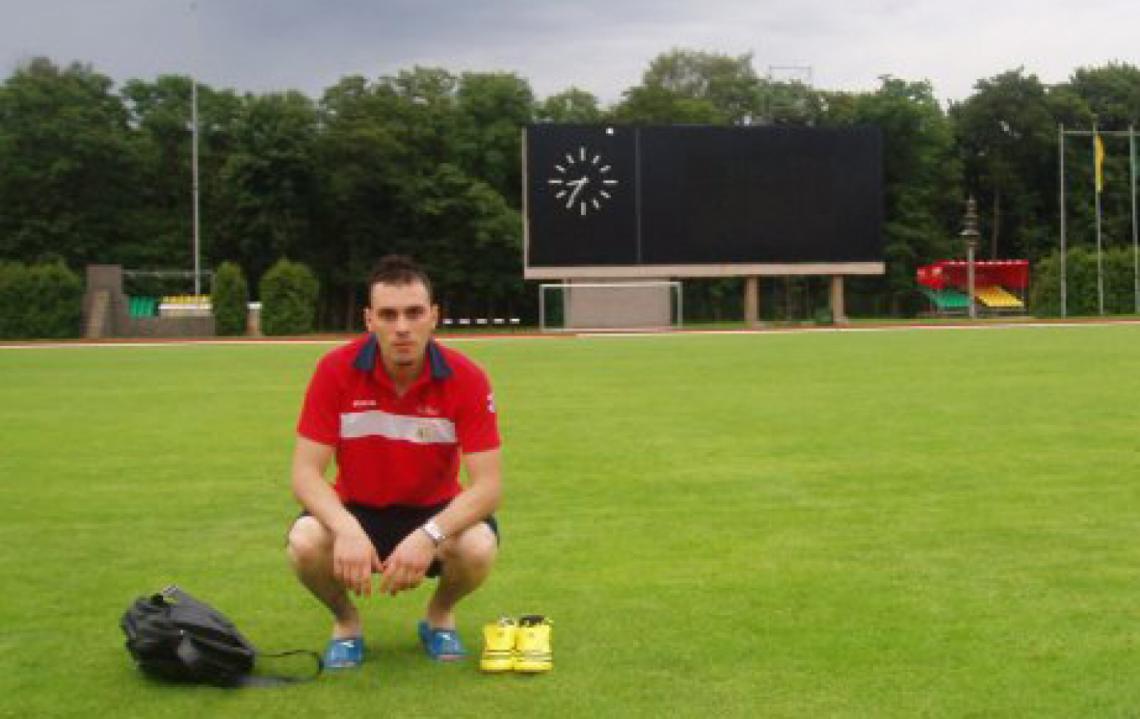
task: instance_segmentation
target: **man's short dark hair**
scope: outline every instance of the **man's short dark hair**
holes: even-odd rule
[[[419,282],[426,288],[430,303],[433,298],[431,282],[424,270],[408,256],[392,254],[382,257],[372,271],[368,284],[368,296],[367,303],[370,304],[372,289],[377,284],[402,286]]]

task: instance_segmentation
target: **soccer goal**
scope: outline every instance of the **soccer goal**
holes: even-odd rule
[[[648,280],[598,283],[570,282],[541,284],[539,290],[540,331],[623,330],[653,330],[680,329],[683,319],[682,282]]]

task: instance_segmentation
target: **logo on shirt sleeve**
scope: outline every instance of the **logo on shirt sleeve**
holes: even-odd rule
[[[487,409],[489,413],[494,414],[496,413],[496,408],[494,400],[493,393],[488,393],[487,398]]]

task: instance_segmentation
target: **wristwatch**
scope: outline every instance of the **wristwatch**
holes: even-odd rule
[[[421,527],[423,530],[431,539],[436,546],[439,545],[448,537],[434,520],[430,520],[425,523]]]

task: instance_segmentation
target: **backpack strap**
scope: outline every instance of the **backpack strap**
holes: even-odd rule
[[[312,657],[316,665],[315,673],[305,676],[292,676],[279,674],[265,675],[246,675],[239,681],[239,686],[264,687],[301,683],[315,680],[323,671],[324,667],[322,659],[318,653],[308,650],[291,650],[282,652],[265,654],[261,653],[257,654],[259,659],[273,659],[299,655],[306,655]]]

